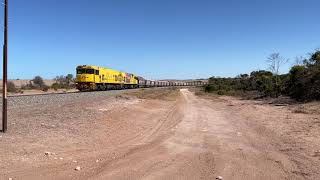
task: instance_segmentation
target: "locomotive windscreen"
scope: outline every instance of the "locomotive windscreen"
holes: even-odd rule
[[[94,74],[94,69],[77,69],[77,74]]]

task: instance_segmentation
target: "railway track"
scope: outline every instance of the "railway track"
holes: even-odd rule
[[[104,92],[117,91],[121,91],[136,90],[134,89],[121,89],[119,90],[114,90],[98,91],[82,91],[66,92],[58,92],[48,93],[44,93],[28,94],[22,94],[12,95],[8,95],[8,97],[19,97],[36,96],[42,96],[57,95],[70,94],[85,93],[89,93]],[[165,88],[163,87],[151,87],[154,88]],[[142,88],[136,88],[139,89],[144,89]]]
[[[72,92],[47,93],[37,94],[28,94],[12,95],[8,96],[8,104],[9,108],[23,108],[27,106],[33,106],[41,104],[42,106],[46,106],[52,104],[56,104],[54,105],[59,106],[66,103],[66,102],[71,103],[79,102],[80,103],[83,101],[94,101],[101,98],[109,97],[111,96],[124,94],[126,92],[134,91],[139,89],[128,89],[124,90],[120,90],[100,91],[96,91],[82,92],[78,91]],[[0,97],[0,101],[1,103],[1,99]],[[0,106],[1,108],[1,104],[0,102]]]
[[[101,91],[79,91],[65,92],[57,92],[43,93],[27,94],[20,94],[8,95],[9,99],[11,97],[19,97],[36,96],[41,96],[58,95],[69,94],[84,93],[88,93],[101,92],[118,91],[125,91],[138,89],[153,88],[162,88],[179,87],[187,87],[182,85],[178,85],[176,86],[153,86],[143,87],[132,89],[117,89]]]
[[[26,94],[12,95],[8,96],[8,107],[11,108],[24,108],[30,106],[40,105],[41,103],[41,106],[45,107],[51,104],[58,106],[65,104],[66,102],[71,103],[82,103],[82,101],[95,101],[100,99],[124,94],[128,92],[137,92],[141,89],[154,89],[169,88],[167,87],[153,87],[151,88],[146,88],[129,89],[115,90],[101,91],[97,91],[79,92],[81,91],[66,92],[52,93]],[[1,99],[0,97],[0,108],[1,106]]]
[[[28,94],[22,94],[8,95],[8,97],[19,97],[34,96],[45,96],[52,95],[67,94],[71,94],[80,93],[84,93],[80,91],[75,91],[73,92],[60,92],[48,93],[44,93]]]

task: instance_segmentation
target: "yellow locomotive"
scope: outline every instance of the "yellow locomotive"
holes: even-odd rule
[[[139,82],[138,77],[133,74],[122,72],[107,68],[89,65],[81,65],[76,68],[76,86],[78,90],[83,91],[101,90],[118,89],[137,88],[139,84]]]

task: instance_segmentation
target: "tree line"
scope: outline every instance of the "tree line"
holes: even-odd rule
[[[48,91],[50,88],[55,90],[62,89],[68,89],[75,88],[75,80],[72,74],[67,74],[65,77],[64,75],[56,76],[54,79],[55,82],[50,86],[47,85],[44,80],[41,76],[36,76],[26,84],[21,86],[21,87],[19,90],[16,86],[12,81],[9,81],[8,84],[7,89],[8,87],[8,92],[21,92],[24,90],[28,90],[35,89],[44,91]]]
[[[295,66],[294,64],[287,74],[279,74],[279,70],[281,66],[288,62],[288,59],[283,58],[279,53],[274,53],[269,56],[267,61],[269,66],[269,70],[264,70],[254,71],[249,74],[241,74],[234,78],[225,78],[213,77],[209,78],[209,84],[203,87],[206,92],[214,92],[221,95],[227,94],[228,95],[242,95],[254,92],[260,97],[277,97],[281,95],[285,95],[297,100],[301,101],[320,100],[320,50],[316,50],[315,52],[310,54],[309,58],[296,58]]]

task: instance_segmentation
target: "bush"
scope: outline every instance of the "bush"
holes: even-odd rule
[[[63,88],[67,89],[74,88],[75,86],[75,79],[74,79],[72,74],[67,74],[69,75],[63,76],[64,75],[58,76],[56,77],[55,80],[57,84],[54,85],[58,88]]]
[[[14,83],[10,81],[7,83],[7,91],[10,92],[17,92],[17,89]]]
[[[49,86],[43,86],[41,89],[42,91],[47,92],[49,90]]]
[[[56,91],[60,88],[60,85],[56,82],[52,84],[51,87],[53,89]]]
[[[320,100],[320,49],[314,53],[310,55],[309,59],[304,60],[303,64],[293,66],[288,74],[277,75],[277,73],[273,74],[272,72],[263,70],[250,72],[250,75],[246,74],[242,74],[234,78],[225,78],[213,77],[209,78],[209,85],[204,86],[203,88],[205,92],[214,92],[220,95],[242,95],[255,94],[259,91],[259,95],[265,97],[277,97],[280,95],[287,95],[297,100],[303,101]]]
[[[45,84],[42,77],[40,76],[35,76],[33,80],[32,80],[34,85],[37,87],[40,87],[41,88],[45,86]]]
[[[21,86],[21,89],[24,90],[29,90],[34,88],[34,86],[33,86],[31,81],[28,81],[30,82],[26,84]]]
[[[290,71],[289,74],[288,81],[287,79],[286,86],[287,86],[285,91],[283,92],[290,96],[296,99],[301,100],[302,100],[305,93],[307,93],[304,91],[306,91],[304,86],[307,84],[306,72],[306,68],[303,66],[293,66]]]
[[[205,85],[204,87],[204,91],[208,93],[213,92],[215,89],[213,85]]]
[[[311,55],[309,59],[304,60],[304,64],[302,65],[293,66],[289,72],[285,86],[284,94],[288,95],[295,99],[302,101],[316,100],[320,100],[320,51],[317,51]]]

